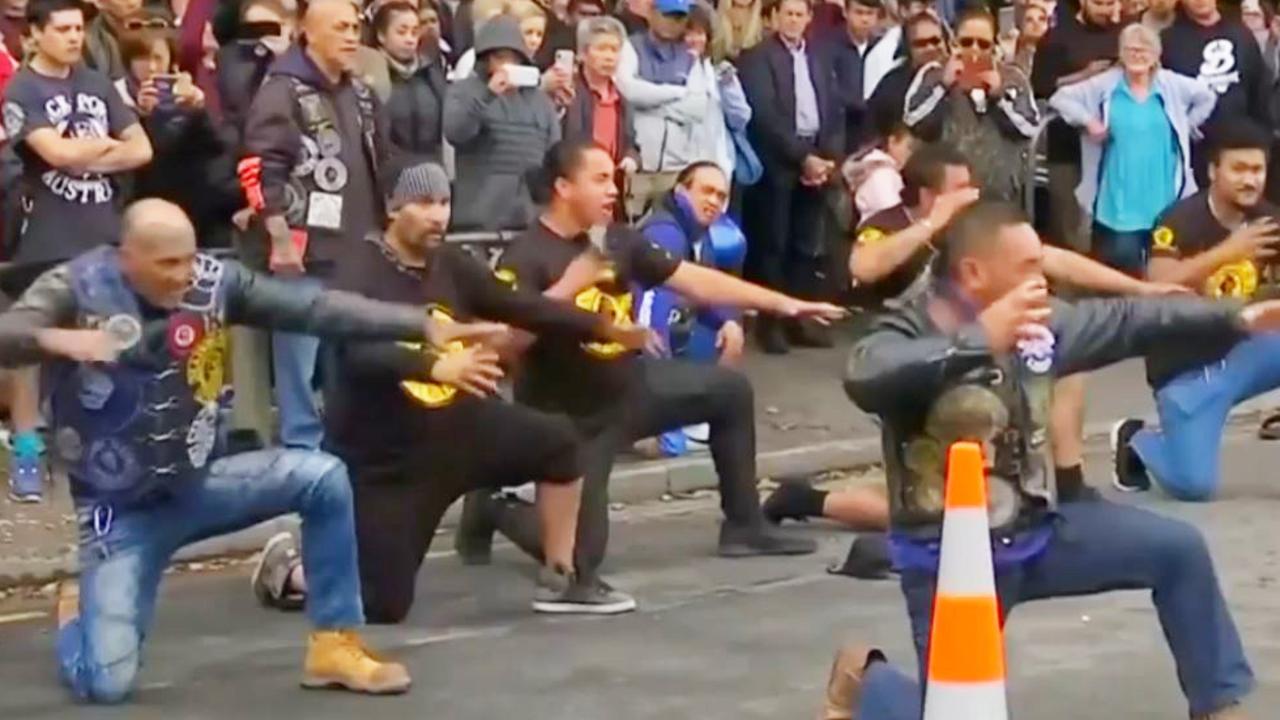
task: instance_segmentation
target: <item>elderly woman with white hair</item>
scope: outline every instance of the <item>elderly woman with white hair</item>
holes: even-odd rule
[[[1199,137],[1199,126],[1210,117],[1217,95],[1201,81],[1158,67],[1162,49],[1159,35],[1146,26],[1134,23],[1120,32],[1119,65],[1087,80],[1060,88],[1049,101],[1066,122],[1082,130],[1082,179],[1075,194],[1081,206],[1093,219],[1093,245],[1095,257],[1111,266],[1139,277],[1145,273],[1151,234],[1158,218],[1171,203],[1198,191],[1191,167],[1191,140]]]

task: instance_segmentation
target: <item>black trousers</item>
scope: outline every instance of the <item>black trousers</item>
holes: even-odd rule
[[[830,292],[823,277],[826,271],[827,243],[824,234],[824,219],[827,212],[823,189],[801,186],[798,176],[787,173],[773,173],[770,168],[758,184],[746,190],[745,212],[749,236],[747,269],[752,279],[776,290],[801,297],[816,299],[826,297]]]
[[[584,481],[577,536],[575,563],[581,576],[594,575],[605,558],[609,536],[609,479],[617,453],[637,440],[693,424],[708,423],[710,427],[710,449],[719,481],[722,511],[730,522],[749,525],[760,522],[759,498],[756,483],[756,445],[753,389],[744,374],[718,366],[665,359],[641,358],[636,364],[637,375],[623,399],[598,416],[575,419],[584,438],[579,458]],[[535,509],[523,504],[501,506],[498,524],[502,533],[535,558],[542,558]]]
[[[414,600],[417,573],[446,509],[467,491],[535,481],[572,482],[580,476],[578,463],[579,437],[570,419],[495,399],[462,398],[454,405],[438,410],[424,410],[422,438],[401,461],[386,466],[349,462],[353,483],[360,577],[366,621],[373,623],[395,623],[404,620]]]

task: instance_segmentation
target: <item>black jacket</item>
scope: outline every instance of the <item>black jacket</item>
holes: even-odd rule
[[[927,292],[877,317],[868,333],[854,345],[845,373],[844,388],[849,398],[865,412],[879,416],[883,423],[882,442],[894,525],[919,527],[925,532],[936,532],[940,518],[912,512],[909,491],[913,478],[905,458],[908,444],[923,435],[929,410],[945,390],[976,377],[986,377],[991,388],[1025,404],[1030,402],[1016,356],[994,356],[982,327],[975,321],[948,332],[938,328],[929,312],[930,303],[945,302],[936,292]],[[1234,342],[1244,337],[1237,305],[1192,298],[1119,298],[1080,301],[1074,305],[1055,301],[1050,328],[1055,339],[1049,374],[1059,377],[1094,370],[1122,360],[1156,351],[1165,344],[1215,341]],[[1022,436],[1016,442],[1024,448],[1019,480],[1025,487],[1045,478],[1042,454],[1025,451],[1034,442],[1027,428],[1019,428]],[[1011,417],[1019,408],[1009,408]]]
[[[234,152],[239,152],[243,143],[243,131],[253,100],[275,58],[271,50],[258,40],[233,40],[219,48],[216,55],[217,77],[217,88],[223,115],[220,131],[224,142]]]
[[[867,114],[875,135],[879,137],[886,137],[895,125],[903,122],[906,96],[916,70],[909,62],[904,61],[884,76],[867,102]]]
[[[278,59],[272,66],[251,107],[245,129],[245,154],[260,158],[264,216],[283,215],[292,228],[306,231],[308,239],[306,261],[327,263],[339,260],[345,248],[381,226],[384,218],[383,195],[377,179],[390,160],[385,114],[370,89],[349,75],[337,84],[330,83],[300,47],[296,45]],[[341,196],[341,204],[326,201],[316,193]],[[334,170],[335,161],[343,170]]]
[[[739,72],[744,91],[754,113],[747,130],[749,137],[767,171],[775,174],[798,175],[804,158],[811,152],[837,162],[844,157],[845,127],[843,98],[831,60],[815,43],[806,43],[809,69],[818,103],[820,126],[815,148],[809,147],[796,136],[795,125],[796,102],[792,56],[779,37],[772,36],[739,58]]]
[[[394,67],[390,67],[391,93],[385,105],[390,141],[400,155],[400,162],[410,163],[428,160],[438,163],[442,162],[443,120],[444,97],[447,85],[446,71],[438,58],[407,76]]]

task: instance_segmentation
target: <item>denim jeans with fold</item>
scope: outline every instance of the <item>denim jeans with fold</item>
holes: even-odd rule
[[[354,529],[352,492],[344,463],[334,456],[320,452],[274,449],[229,456],[213,463],[208,474],[162,500],[129,510],[78,502],[80,583],[80,616],[59,631],[56,647],[62,679],[78,700],[102,703],[123,702],[132,688],[140,663],[142,645],[152,619],[159,584],[173,554],[184,545],[244,528],[293,511],[302,517],[302,558],[309,589],[306,608],[309,619],[317,629],[347,629],[363,624]]]

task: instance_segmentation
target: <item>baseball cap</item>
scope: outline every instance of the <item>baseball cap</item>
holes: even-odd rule
[[[667,15],[685,15],[689,14],[691,7],[691,0],[655,0],[654,7],[660,14]]]
[[[450,200],[451,196],[450,182],[446,172],[440,165],[429,162],[410,166],[401,171],[395,184],[389,203],[391,209],[397,209],[407,204],[422,201],[444,202]]]

